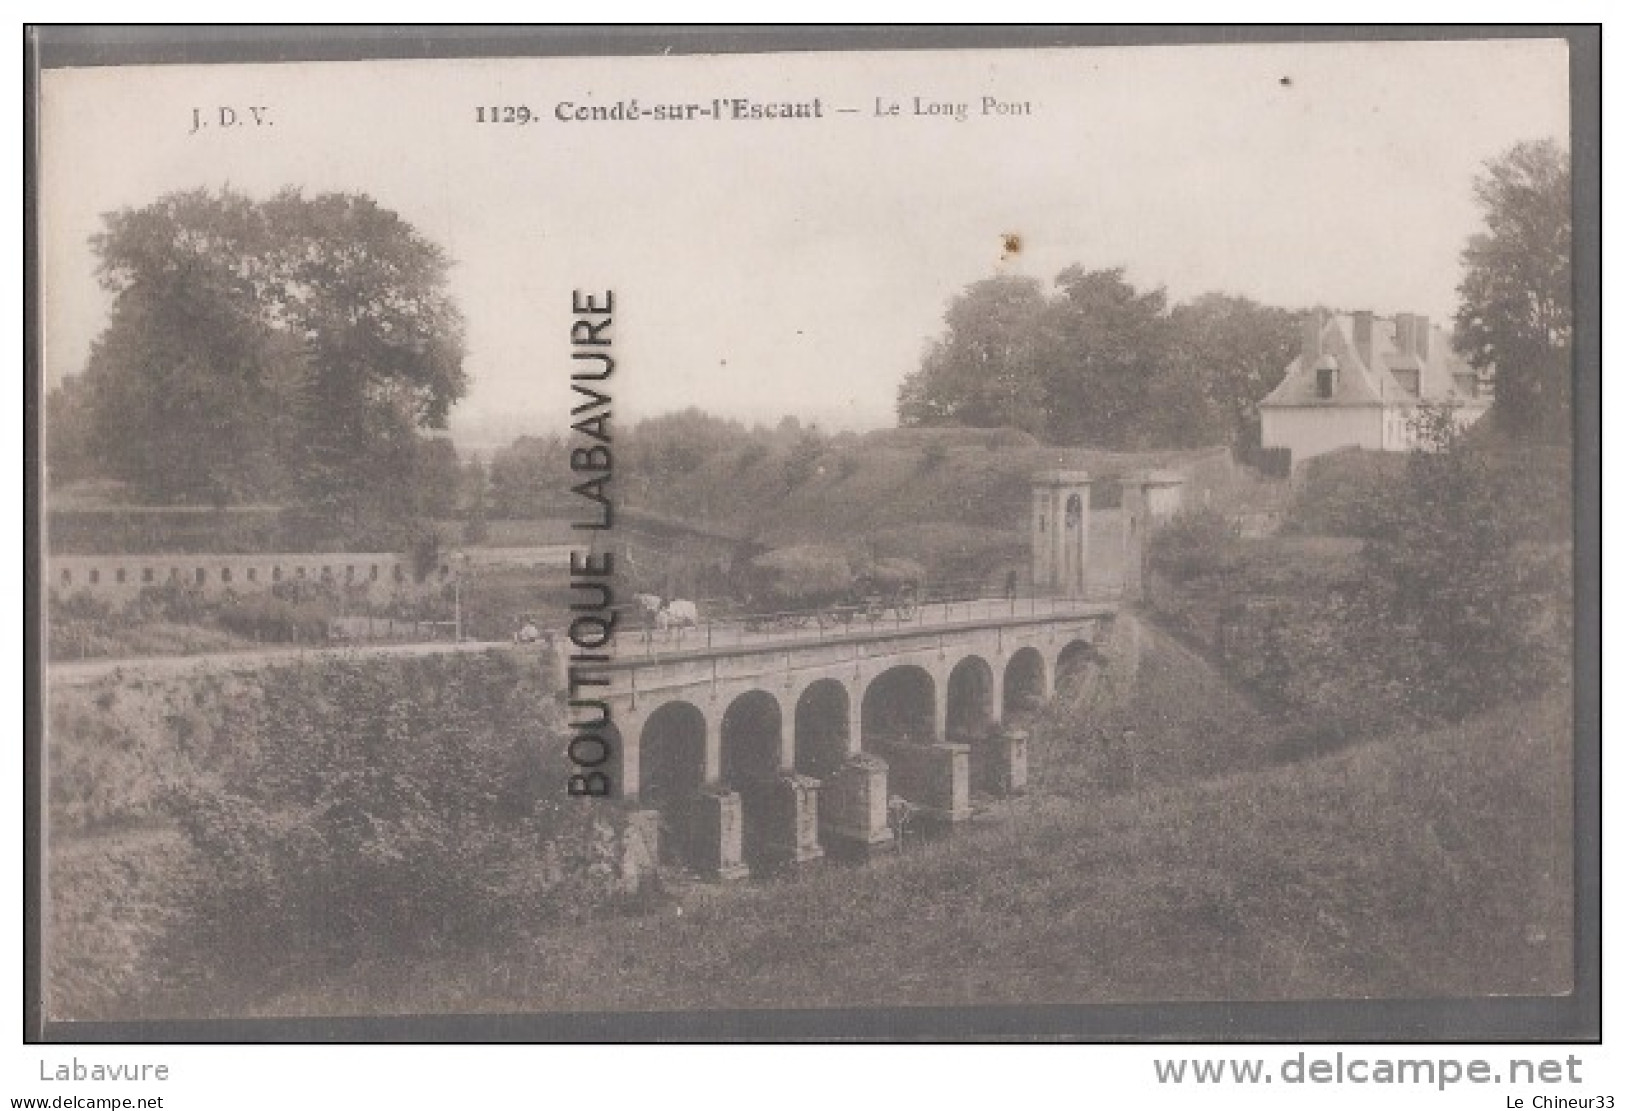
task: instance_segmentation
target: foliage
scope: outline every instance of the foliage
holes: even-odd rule
[[[434,573],[439,566],[444,540],[438,529],[430,525],[416,523],[408,538],[407,551],[411,558],[414,578],[421,583]]]
[[[418,494],[434,473],[434,449],[424,449],[416,430],[443,427],[449,407],[464,391],[462,319],[444,291],[449,259],[401,218],[364,195],[326,194],[308,197],[290,188],[261,203],[227,188],[215,193],[200,189],[167,195],[146,207],[109,213],[94,240],[103,286],[115,297],[109,324],[92,349],[84,377],[94,457],[107,474],[132,482],[149,501],[217,504],[292,496],[342,530],[366,527],[415,514]]]
[[[44,439],[45,482],[53,492],[63,486],[93,478],[96,470],[94,446],[95,437],[85,377],[73,374],[47,390],[43,424],[50,432]]]
[[[1230,520],[1218,510],[1206,506],[1182,509],[1166,524],[1156,530],[1150,537],[1148,554],[1152,567],[1178,583],[1222,569],[1236,557],[1238,534]]]
[[[1163,290],[1138,291],[1121,268],[1091,271],[1074,264],[1058,276],[1053,297],[1030,278],[999,277],[972,284],[948,306],[945,333],[929,347],[919,369],[905,379],[899,391],[898,414],[903,426],[1002,426],[1044,436],[1052,442],[1128,448],[1257,441],[1257,402],[1279,381],[1291,357],[1296,331],[1294,314],[1235,297],[1212,293],[1170,310]]]
[[[626,437],[621,451],[626,473],[642,480],[661,484],[693,472],[725,446],[730,446],[743,437],[745,430],[738,422],[712,416],[692,407],[682,411],[644,420]]]
[[[1316,456],[1302,468],[1300,485],[1296,488],[1282,523],[1283,530],[1290,533],[1329,536],[1365,536],[1372,529],[1371,512],[1389,493],[1404,483],[1406,466],[1404,457],[1395,453],[1347,449]]]
[[[139,617],[179,622],[201,622],[207,619],[212,609],[212,604],[202,588],[184,579],[174,578],[161,583],[144,586],[136,599],[134,610]]]
[[[1363,599],[1371,620],[1389,631],[1391,650],[1384,655],[1394,677],[1405,681],[1411,703],[1455,720],[1479,708],[1545,688],[1562,674],[1568,639],[1567,571],[1561,549],[1523,542],[1517,510],[1484,453],[1464,443],[1449,409],[1426,405],[1419,410],[1415,428],[1419,449],[1409,456],[1404,483],[1379,505],[1364,552],[1370,590]]]
[[[286,643],[320,643],[327,638],[329,608],[312,603],[296,603],[268,595],[258,594],[232,600],[218,609],[215,619],[221,627],[233,633],[259,641]]]
[[[488,473],[489,516],[499,519],[523,519],[547,516],[578,480],[571,477],[568,464],[569,450],[560,436],[523,436],[493,454]]]
[[[1279,384],[1300,343],[1297,314],[1281,308],[1262,305],[1243,297],[1211,292],[1173,308],[1170,321],[1181,361],[1194,370],[1202,392],[1223,426],[1217,430],[1235,444],[1248,448],[1260,443],[1260,420],[1257,404]]]
[[[462,489],[461,506],[464,516],[463,543],[476,546],[485,542],[490,536],[489,519],[490,485],[487,468],[481,460],[470,460],[462,469],[459,483]]]
[[[1551,140],[1519,143],[1485,165],[1484,173],[1475,181],[1475,196],[1484,213],[1486,230],[1471,237],[1461,257],[1466,272],[1459,288],[1460,304],[1456,319],[1457,347],[1474,367],[1495,370],[1494,420],[1518,439],[1560,439],[1568,433],[1573,329],[1571,175],[1568,153]]]
[[[899,422],[904,425],[963,424],[982,427],[1009,426],[1037,432],[1047,428],[1042,321],[1048,307],[1042,289],[1032,278],[1001,276],[974,283],[949,305],[946,316],[947,333],[929,347],[920,369],[905,380],[899,392]]]
[[[469,1003],[523,1013],[567,1004],[579,1010],[686,1011],[697,1009],[1010,1005],[1281,999],[1468,997],[1562,993],[1571,988],[1571,873],[1553,830],[1568,821],[1567,724],[1560,701],[1507,709],[1452,728],[1386,737],[1309,763],[1225,773],[1223,763],[1119,797],[1036,798],[942,840],[924,840],[863,868],[814,870],[786,884],[743,885],[712,897],[685,901],[682,915],[588,923],[553,931],[526,950],[390,959],[322,976],[263,1005],[269,1013],[414,1013],[467,1010]],[[1149,708],[1173,704],[1177,721],[1142,728],[1141,745],[1171,755],[1199,754],[1218,727],[1244,745],[1247,734],[1220,708],[1158,681],[1140,701]],[[1076,721],[1057,722],[1056,759],[1086,761],[1097,742]]]
[[[1508,700],[1528,698],[1562,682],[1572,625],[1567,544],[1550,532],[1551,514],[1531,511],[1522,496],[1548,485],[1530,478],[1529,452],[1511,454],[1460,433],[1448,409],[1424,406],[1416,423],[1420,449],[1372,473],[1359,453],[1332,461],[1293,511],[1299,528],[1321,521],[1331,532],[1339,514],[1356,523],[1364,539],[1286,536],[1250,543],[1234,566],[1210,568],[1153,595],[1154,605],[1186,631],[1215,650],[1233,677],[1268,704],[1316,719],[1353,737],[1411,722],[1453,720]]]
[[[827,447],[824,437],[815,430],[808,430],[800,434],[786,456],[783,465],[783,474],[786,485],[792,488],[801,486],[814,476],[819,462]]]
[[[921,454],[921,468],[928,471],[937,469],[948,459],[950,452],[948,445],[939,440],[934,440],[927,444]]]
[[[433,658],[278,669],[267,674],[254,714],[239,723],[215,777],[196,779],[174,793],[172,810],[202,864],[184,930],[173,941],[215,970],[276,967],[325,957],[410,952],[519,936],[534,926],[587,913],[610,897],[614,882],[612,831],[591,807],[572,806],[565,795],[562,726],[534,659],[494,653],[478,658]]]

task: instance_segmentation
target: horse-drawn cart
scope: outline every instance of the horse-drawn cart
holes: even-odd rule
[[[908,559],[854,560],[839,549],[814,545],[802,545],[774,550],[750,562],[744,594],[746,628],[752,631],[790,630],[805,627],[816,621],[820,628],[849,627],[860,618],[872,624],[890,618],[907,621],[917,613],[924,575],[923,567]]]

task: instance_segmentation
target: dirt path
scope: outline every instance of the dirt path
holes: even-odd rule
[[[77,685],[91,683],[113,674],[129,678],[171,677],[193,671],[262,666],[271,664],[380,657],[418,656],[485,651],[493,648],[512,647],[509,641],[463,641],[311,648],[288,647],[165,657],[138,657],[55,663],[47,665],[47,683],[54,685]]]

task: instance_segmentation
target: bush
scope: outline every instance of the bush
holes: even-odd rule
[[[1389,649],[1381,656],[1417,711],[1453,719],[1508,699],[1533,695],[1559,679],[1567,669],[1572,606],[1565,546],[1530,542],[1514,469],[1501,464],[1496,454],[1463,439],[1447,409],[1423,406],[1415,422],[1420,449],[1407,456],[1404,482],[1374,507],[1363,555],[1369,587],[1363,600],[1370,624],[1382,631]]]
[[[950,451],[949,445],[940,439],[935,439],[927,442],[921,451],[920,468],[924,471],[934,471],[949,459]]]
[[[1303,468],[1303,482],[1288,508],[1282,524],[1283,532],[1335,536],[1367,536],[1372,528],[1371,512],[1387,495],[1405,484],[1405,456],[1393,453],[1349,449],[1331,453],[1311,459]]]
[[[519,937],[532,927],[589,913],[615,891],[614,828],[604,803],[567,799],[560,713],[534,660],[493,653],[479,657],[334,664],[269,671],[258,711],[243,722],[218,777],[196,781],[172,795],[171,808],[201,863],[182,929],[173,939],[176,958],[222,973],[261,972],[319,959],[424,951]]]
[[[783,475],[786,485],[793,489],[804,484],[817,472],[819,460],[827,449],[824,438],[816,432],[807,432],[802,434],[789,452],[783,464]]]
[[[759,441],[752,441],[744,446],[737,459],[735,469],[742,473],[752,470],[761,464],[767,457],[770,450],[767,445]]]
[[[212,608],[202,590],[196,586],[178,579],[173,579],[160,584],[143,587],[134,604],[132,616],[140,620],[156,620],[187,624],[202,624],[207,620]]]
[[[1153,533],[1149,542],[1149,558],[1152,568],[1178,583],[1224,570],[1235,560],[1239,538],[1236,529],[1225,515],[1209,507],[1181,510],[1165,525]]]
[[[269,642],[321,642],[327,637],[328,609],[312,602],[298,603],[267,595],[253,595],[232,600],[220,608],[216,620],[222,628],[246,637]]]

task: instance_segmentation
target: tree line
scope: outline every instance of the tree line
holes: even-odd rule
[[[88,478],[115,478],[146,504],[287,504],[324,523],[334,543],[387,542],[419,520],[463,516],[476,540],[487,518],[543,516],[569,482],[557,436],[523,437],[486,463],[461,461],[448,438],[434,435],[465,391],[463,319],[447,288],[449,256],[398,215],[364,194],[282,191],[262,202],[227,188],[171,193],[145,206],[109,213],[92,243],[113,309],[82,371],[50,390],[45,403],[47,470],[53,485]],[[1278,383],[1296,352],[1300,312],[1218,292],[1170,307],[1165,290],[1135,288],[1123,269],[1064,269],[1050,289],[1030,277],[998,276],[970,285],[947,307],[944,329],[898,389],[897,414],[902,426],[1011,427],[1053,443],[1127,449],[1259,442],[1258,402]],[[1456,346],[1473,366],[1495,369],[1495,423],[1519,440],[1559,440],[1568,433],[1572,340],[1570,177],[1567,152],[1548,141],[1519,144],[1487,163],[1474,188],[1485,226],[1464,248]],[[615,443],[621,473],[647,492],[692,471],[723,446],[749,439],[760,457],[787,453],[789,468],[817,459],[826,438],[790,418],[776,428],[754,428],[691,411],[648,420]]]
[[[1212,292],[1171,307],[1164,289],[1137,289],[1120,268],[1092,269],[1075,264],[1062,271],[1050,289],[1031,277],[1000,275],[971,284],[948,305],[943,332],[930,342],[921,364],[899,387],[897,409],[900,424],[1020,428],[1055,443],[1129,449],[1259,443],[1258,403],[1279,383],[1297,351],[1301,311],[1263,305],[1244,297]],[[1520,440],[1557,440],[1568,434],[1572,344],[1571,179],[1567,153],[1550,140],[1520,143],[1487,162],[1474,187],[1485,228],[1466,243],[1455,325],[1457,349],[1473,367],[1494,372],[1494,424]]]
[[[261,202],[228,188],[172,193],[146,206],[108,213],[93,240],[101,285],[114,296],[109,321],[92,348],[83,373],[66,380],[47,398],[48,464],[54,480],[93,476],[118,479],[146,502],[165,504],[291,503],[324,519],[338,536],[387,530],[434,508],[426,504],[456,461],[449,444],[423,434],[444,427],[450,408],[465,393],[463,318],[446,289],[450,258],[398,215],[363,194],[310,195],[288,188]]]
[[[898,394],[898,421],[905,426],[959,425],[1020,428],[1051,442],[1128,449],[1258,442],[1257,403],[1280,381],[1298,342],[1298,313],[1233,295],[1210,293],[1170,309],[1165,291],[1136,289],[1121,268],[1093,270],[1074,264],[1059,275],[1050,294],[1036,278],[1004,275],[973,283],[947,308],[945,333],[931,342],[919,368],[904,380]]]

